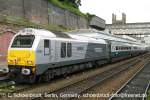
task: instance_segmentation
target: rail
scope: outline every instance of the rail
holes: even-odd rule
[[[130,87],[130,90],[133,86],[135,89],[137,87],[134,81],[138,79],[142,79],[137,76],[141,76],[139,75],[142,74],[146,75],[148,72],[145,71],[146,73],[143,72],[145,67],[147,68],[148,64],[150,64],[149,62],[147,62],[142,66],[143,67],[139,69],[126,83],[120,88],[118,90],[114,95],[109,98],[109,100],[116,100],[114,99],[120,100],[120,97],[117,98],[116,95],[119,94],[124,93],[129,93],[133,94],[132,91],[129,90]],[[143,85],[144,84],[140,85],[142,84],[138,85],[138,89],[140,87],[141,88],[145,88],[143,91],[143,95],[141,99],[142,100],[144,100],[145,97],[149,86],[150,84],[150,76],[149,77],[149,81],[147,85]],[[143,80],[145,79],[144,77]],[[150,74],[150,70],[149,73]],[[146,88],[144,87],[146,86]],[[128,99],[130,99],[129,97]],[[136,98],[134,99],[136,100]],[[137,99],[139,100],[139,98]],[[132,83],[132,86],[131,85]],[[126,89],[126,92],[125,91]]]

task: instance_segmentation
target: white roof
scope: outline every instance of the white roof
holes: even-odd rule
[[[138,41],[136,39],[126,35],[122,35],[121,37],[127,39],[134,41]]]
[[[105,40],[101,39],[98,39],[98,40],[94,38],[84,36],[80,36],[76,34],[70,34],[66,32],[67,33],[55,32],[51,32],[47,30],[41,29],[27,28],[24,29],[19,31],[16,35],[33,35],[37,36],[35,35],[47,37],[58,38],[64,39],[77,40],[90,42],[95,43],[100,43],[107,44]]]
[[[126,42],[131,43],[138,42],[138,43],[140,42],[136,40],[132,38],[132,39],[128,37],[127,39],[127,37],[125,38],[117,36],[110,34],[108,34],[105,32],[92,29],[83,29],[79,30],[75,30],[70,32],[70,34],[76,34],[80,36],[91,37],[91,38],[100,39],[110,40],[115,41]]]
[[[47,30],[41,29],[27,28],[24,29],[19,31],[17,35],[30,35],[28,34],[33,35],[37,35],[51,37],[56,37],[56,35],[51,32]]]
[[[37,35],[47,37],[57,38],[68,39],[73,40],[86,41],[94,43],[100,43],[107,44],[106,40],[110,40],[114,41],[123,42],[134,44],[140,45],[142,43],[139,43],[139,42],[132,39],[127,38],[129,39],[127,39],[119,37],[109,34],[107,34],[103,32],[95,30],[81,30],[80,32],[80,30],[69,32],[64,33],[58,32],[51,32],[47,30],[42,29],[26,28],[24,29],[19,31],[16,35],[29,35],[29,34],[33,35]]]
[[[68,35],[74,39],[82,41],[86,41],[94,43],[100,43],[107,44],[107,42],[103,39],[98,39],[98,40],[94,38],[82,36],[70,34]]]

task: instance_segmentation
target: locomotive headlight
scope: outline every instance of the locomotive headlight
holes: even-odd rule
[[[29,75],[31,73],[30,69],[24,68],[23,68],[21,72],[23,75]]]
[[[8,63],[11,63],[11,60],[8,60]]]
[[[31,64],[30,65],[34,63],[31,61],[27,61],[27,64]]]
[[[8,64],[14,64],[12,60],[8,60]]]

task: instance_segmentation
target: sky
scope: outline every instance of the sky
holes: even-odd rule
[[[108,24],[112,23],[112,13],[115,13],[117,15],[117,19],[121,19],[121,14],[124,12],[126,15],[127,23],[142,22],[150,22],[150,0],[81,0],[82,7],[81,5],[80,9],[83,13],[87,13],[88,12],[92,14],[94,14],[106,20],[107,25]]]

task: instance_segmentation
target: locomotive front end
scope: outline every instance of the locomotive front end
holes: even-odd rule
[[[33,45],[35,38],[35,36],[30,34],[19,34],[15,36],[12,41],[8,50],[8,59],[7,57],[9,71],[9,75],[11,79],[17,82],[34,82],[35,80],[36,73],[35,70],[36,72],[35,61],[35,50],[33,49]]]

